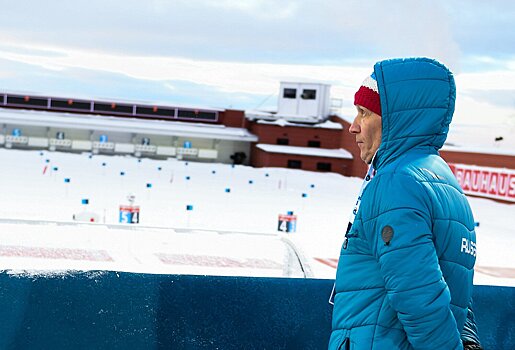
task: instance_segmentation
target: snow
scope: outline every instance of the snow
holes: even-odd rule
[[[279,118],[279,119],[271,121],[269,120],[258,120],[257,123],[260,124],[265,124],[281,126],[285,126],[304,127],[313,128],[336,129],[341,129],[343,128],[341,124],[327,120],[327,121],[320,123],[313,124],[309,124],[295,123],[287,121],[288,116],[282,116],[275,115],[272,117]]]
[[[512,149],[491,147],[487,147],[475,146],[477,147],[464,146],[444,145],[441,150],[444,151],[459,152],[478,153],[485,154],[500,155],[515,156],[515,148]]]
[[[331,173],[317,173],[291,169],[261,168],[169,160],[138,159],[130,157],[64,153],[0,149],[0,160],[3,164],[0,176],[0,269],[16,273],[61,273],[71,270],[106,270],[154,273],[178,273],[197,274],[334,278],[336,264],[350,212],[362,180]],[[480,224],[477,230],[478,254],[475,283],[515,286],[515,255],[511,252],[515,238],[515,219],[513,215],[513,205],[497,203],[489,199],[469,198],[475,217]],[[118,222],[120,204],[126,205],[128,194],[134,194],[141,211],[139,224],[122,224]],[[296,233],[277,232],[278,215],[293,211],[298,216]],[[74,222],[72,216],[83,211],[95,212],[101,218],[99,223]],[[303,271],[293,263],[298,256],[304,262]],[[82,205],[80,200],[88,198],[90,204]],[[193,210],[187,212],[186,205],[193,205]]]
[[[300,155],[309,156],[326,157],[331,158],[354,159],[351,153],[344,149],[326,149],[310,147],[287,146],[283,145],[257,144],[256,147],[266,152],[275,153],[293,154]]]
[[[450,127],[446,143],[443,150],[456,151],[485,153],[490,154],[515,155],[515,125],[505,124],[491,124],[485,125],[452,123]],[[503,138],[497,141],[496,138]]]

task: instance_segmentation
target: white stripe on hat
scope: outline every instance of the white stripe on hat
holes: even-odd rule
[[[368,76],[364,81],[362,84],[362,86],[364,86],[376,92],[376,93],[380,93],[378,91],[378,87],[377,82],[372,76]]]

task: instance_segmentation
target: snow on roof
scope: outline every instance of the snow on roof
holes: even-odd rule
[[[326,121],[322,123],[314,124],[304,124],[294,123],[287,121],[284,119],[279,119],[274,121],[258,120],[257,123],[262,124],[266,124],[282,126],[303,127],[315,128],[336,129],[341,129],[343,128],[341,124],[329,121]]]
[[[515,156],[515,149],[497,148],[494,147],[466,146],[444,145],[441,149],[443,151],[457,152],[476,153],[487,154],[500,155]]]
[[[346,116],[348,115],[343,115],[339,113],[334,113],[333,115],[338,118],[341,119],[346,122],[350,124],[352,124],[354,119],[354,117]]]
[[[21,125],[56,127],[89,130],[97,130],[123,132],[135,132],[159,135],[163,135],[192,137],[252,142],[258,141],[257,136],[253,135],[246,129],[242,128],[226,127],[225,125],[217,124],[191,123],[185,122],[130,118],[122,117],[114,117],[83,114],[84,115],[65,113],[41,111],[19,110],[4,109],[0,108],[0,122]]]
[[[308,156],[325,157],[331,158],[350,159],[354,159],[351,153],[344,149],[327,149],[308,147],[287,146],[281,145],[257,144],[256,147],[266,152],[275,153],[293,154],[300,155]]]
[[[447,151],[452,151],[476,153],[494,154],[515,156],[515,125],[505,124],[473,124],[451,123],[449,133],[446,142],[442,150]]]

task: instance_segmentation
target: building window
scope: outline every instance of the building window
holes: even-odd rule
[[[309,100],[315,100],[316,98],[316,90],[312,89],[304,89],[302,95],[301,94],[302,99]]]
[[[323,162],[318,162],[317,165],[317,170],[322,171],[331,171],[331,163]]]
[[[321,144],[320,141],[310,140],[308,142],[308,147],[313,147],[320,148]]]
[[[295,99],[296,97],[296,89],[289,88],[285,88],[283,94],[283,98],[291,99]]]
[[[301,169],[302,167],[302,161],[298,160],[288,160],[287,167],[290,168],[297,169]]]
[[[289,143],[289,139],[285,138],[278,138],[277,140],[277,144],[280,145],[288,145]]]

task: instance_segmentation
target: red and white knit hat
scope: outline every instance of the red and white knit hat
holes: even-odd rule
[[[381,106],[377,82],[373,73],[372,75],[366,78],[355,95],[354,105],[359,105],[364,107],[381,116]]]

